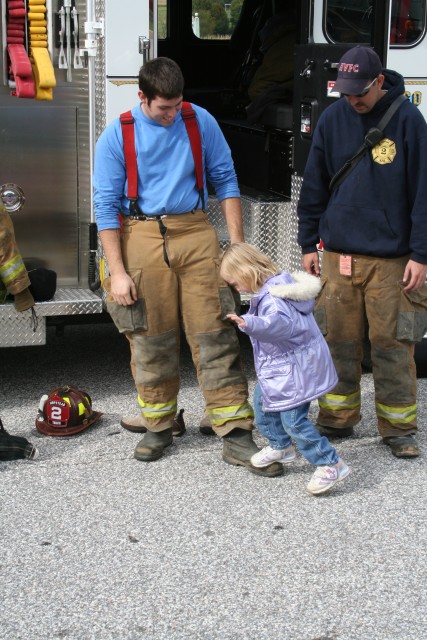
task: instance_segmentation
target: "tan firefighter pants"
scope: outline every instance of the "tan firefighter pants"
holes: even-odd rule
[[[107,296],[108,309],[119,330],[127,335],[131,348],[131,367],[136,386],[144,424],[150,431],[161,431],[172,426],[177,407],[177,397],[179,389],[179,358],[181,325],[184,330],[197,371],[198,381],[204,395],[206,409],[215,432],[222,436],[236,428],[253,429],[253,413],[248,401],[247,382],[242,370],[239,353],[239,344],[235,329],[224,317],[236,309],[231,289],[219,275],[219,260],[220,250],[216,233],[204,212],[199,210],[193,213],[165,216],[159,219],[141,221],[125,220],[122,227],[121,244],[125,268],[135,282],[138,293],[138,302],[127,307],[116,304]]]
[[[318,418],[318,424],[337,428],[353,426],[359,422],[361,402],[360,390],[361,366],[365,328],[365,313],[368,323],[373,375],[375,388],[375,404],[379,432],[382,437],[415,433],[417,428],[416,371],[414,360],[414,343],[421,339],[427,327],[427,293],[424,287],[417,292],[407,294],[403,292],[402,277],[409,258],[385,259],[355,255],[351,256],[351,275],[340,275],[340,253],[324,252],[322,263],[322,275],[323,287],[316,304],[315,314],[317,322],[329,345],[340,381],[334,389],[319,400],[320,411]]]

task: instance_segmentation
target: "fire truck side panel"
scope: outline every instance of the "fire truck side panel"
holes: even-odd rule
[[[389,0],[351,0],[295,0],[297,18],[293,101],[270,103],[261,120],[249,125],[239,90],[249,53],[258,53],[258,31],[272,12],[273,0],[245,0],[232,37],[203,36],[203,23],[195,33],[193,0],[161,0],[162,32],[157,39],[157,0],[72,0],[78,15],[79,33],[77,52],[84,64],[76,68],[72,59],[76,50],[71,39],[71,64],[67,70],[60,63],[61,43],[68,53],[67,42],[60,37],[62,0],[47,0],[49,49],[57,84],[53,91],[53,101],[22,99],[12,96],[8,80],[7,35],[7,0],[0,0],[1,37],[0,58],[0,146],[0,184],[16,183],[24,192],[26,200],[23,209],[12,214],[20,250],[30,267],[42,265],[58,272],[58,291],[52,303],[38,303],[35,308],[43,326],[44,317],[101,313],[103,305],[100,283],[108,270],[96,233],[92,200],[93,153],[96,140],[108,122],[138,102],[138,69],[147,59],[160,55],[170,56],[180,64],[186,80],[184,98],[203,106],[216,117],[231,148],[241,188],[246,239],[262,248],[286,269],[300,269],[300,251],[296,241],[297,226],[296,209],[304,168],[319,113],[337,98],[332,89],[338,62],[343,52],[358,42],[372,45],[388,66],[404,74],[409,97],[426,116],[426,0],[406,0],[413,10],[410,21],[398,13],[400,4]],[[7,324],[8,339],[0,338],[0,346],[43,343],[45,331],[42,325],[37,338],[24,317],[16,313],[11,303],[0,305],[1,336]],[[229,241],[217,199],[209,198],[210,215],[224,245]]]
[[[108,121],[137,102],[137,74],[145,56],[156,51],[154,21],[156,3],[151,0],[136,3],[132,0],[73,0],[78,19],[78,40],[72,35],[69,49],[61,29],[61,9],[66,10],[63,0],[48,0],[46,4],[48,48],[57,86],[52,89],[52,100],[22,99],[13,94],[7,49],[7,0],[0,0],[1,37],[0,58],[0,185],[17,185],[24,195],[25,203],[21,210],[11,213],[20,250],[29,269],[42,265],[57,272],[57,291],[53,301],[34,305],[40,322],[35,332],[31,320],[31,311],[17,314],[11,300],[0,306],[0,346],[18,346],[30,344],[44,344],[46,337],[46,317],[64,322],[67,316],[89,316],[104,311],[99,285],[104,266],[101,248],[93,240],[89,225],[93,221],[92,190],[93,151],[96,140]],[[70,16],[63,15],[64,23],[73,32],[75,26],[70,7]],[[68,68],[60,64],[61,44]],[[82,65],[74,64],[79,53]]]

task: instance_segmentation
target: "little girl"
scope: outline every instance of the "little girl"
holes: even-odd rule
[[[295,449],[292,443],[293,439],[302,455],[317,468],[307,486],[307,490],[314,495],[325,493],[350,474],[350,469],[338,456],[326,437],[320,435],[308,417],[310,402],[328,392],[337,384],[338,380],[327,344],[317,325],[313,315],[314,300],[320,290],[321,284],[318,278],[303,272],[292,274],[282,271],[265,255],[249,244],[242,242],[231,245],[225,252],[221,264],[221,275],[228,283],[239,291],[254,294],[250,302],[249,312],[240,317],[235,314],[227,314],[228,318],[236,323],[239,329],[250,336],[253,348],[255,365],[258,381],[254,394],[254,411],[257,426],[270,443],[251,458],[251,463],[257,467],[267,466],[273,462],[289,463],[295,459]]]

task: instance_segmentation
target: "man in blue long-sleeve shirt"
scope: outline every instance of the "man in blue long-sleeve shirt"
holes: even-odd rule
[[[172,427],[177,408],[179,385],[179,352],[180,328],[184,329],[191,350],[212,428],[224,441],[223,457],[226,462],[245,466],[254,473],[260,473],[249,461],[258,449],[252,440],[253,412],[248,400],[247,382],[240,363],[238,341],[234,329],[225,317],[235,305],[232,292],[219,275],[220,251],[216,232],[208,220],[203,203],[207,201],[207,180],[211,183],[220,202],[232,243],[244,239],[239,188],[229,148],[214,118],[206,110],[193,105],[201,137],[204,181],[203,195],[196,186],[195,166],[190,142],[181,113],[184,81],[179,67],[169,58],[158,58],[145,63],[139,74],[140,104],[132,109],[138,172],[138,213],[131,212],[127,191],[127,177],[120,120],[115,120],[100,136],[96,150],[94,181],[96,218],[110,274],[105,283],[108,308],[119,330],[128,338],[131,349],[131,366],[141,408],[141,416],[121,421],[133,430],[147,431],[135,449],[135,458],[145,461],[156,460],[172,442]],[[276,463],[264,469],[262,475],[273,476],[282,474],[282,466]]]

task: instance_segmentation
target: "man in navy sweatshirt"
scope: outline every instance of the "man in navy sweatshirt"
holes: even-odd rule
[[[339,377],[339,385],[319,400],[318,430],[327,436],[350,437],[361,418],[360,377],[366,319],[369,327],[378,429],[383,441],[397,457],[417,457],[420,452],[415,436],[417,430],[416,371],[413,345],[423,337],[427,329],[427,125],[421,113],[409,100],[403,101],[386,126],[379,142],[365,152],[357,164],[334,189],[329,188],[331,179],[359,149],[367,132],[378,124],[394,100],[405,92],[403,76],[384,68],[377,54],[368,47],[356,46],[345,53],[340,61],[335,89],[343,96],[323,112],[316,128],[305,172],[298,207],[298,240],[302,249],[304,270],[322,277],[323,287],[316,306],[316,319],[328,342]],[[321,239],[325,248],[320,266],[317,244]]]

